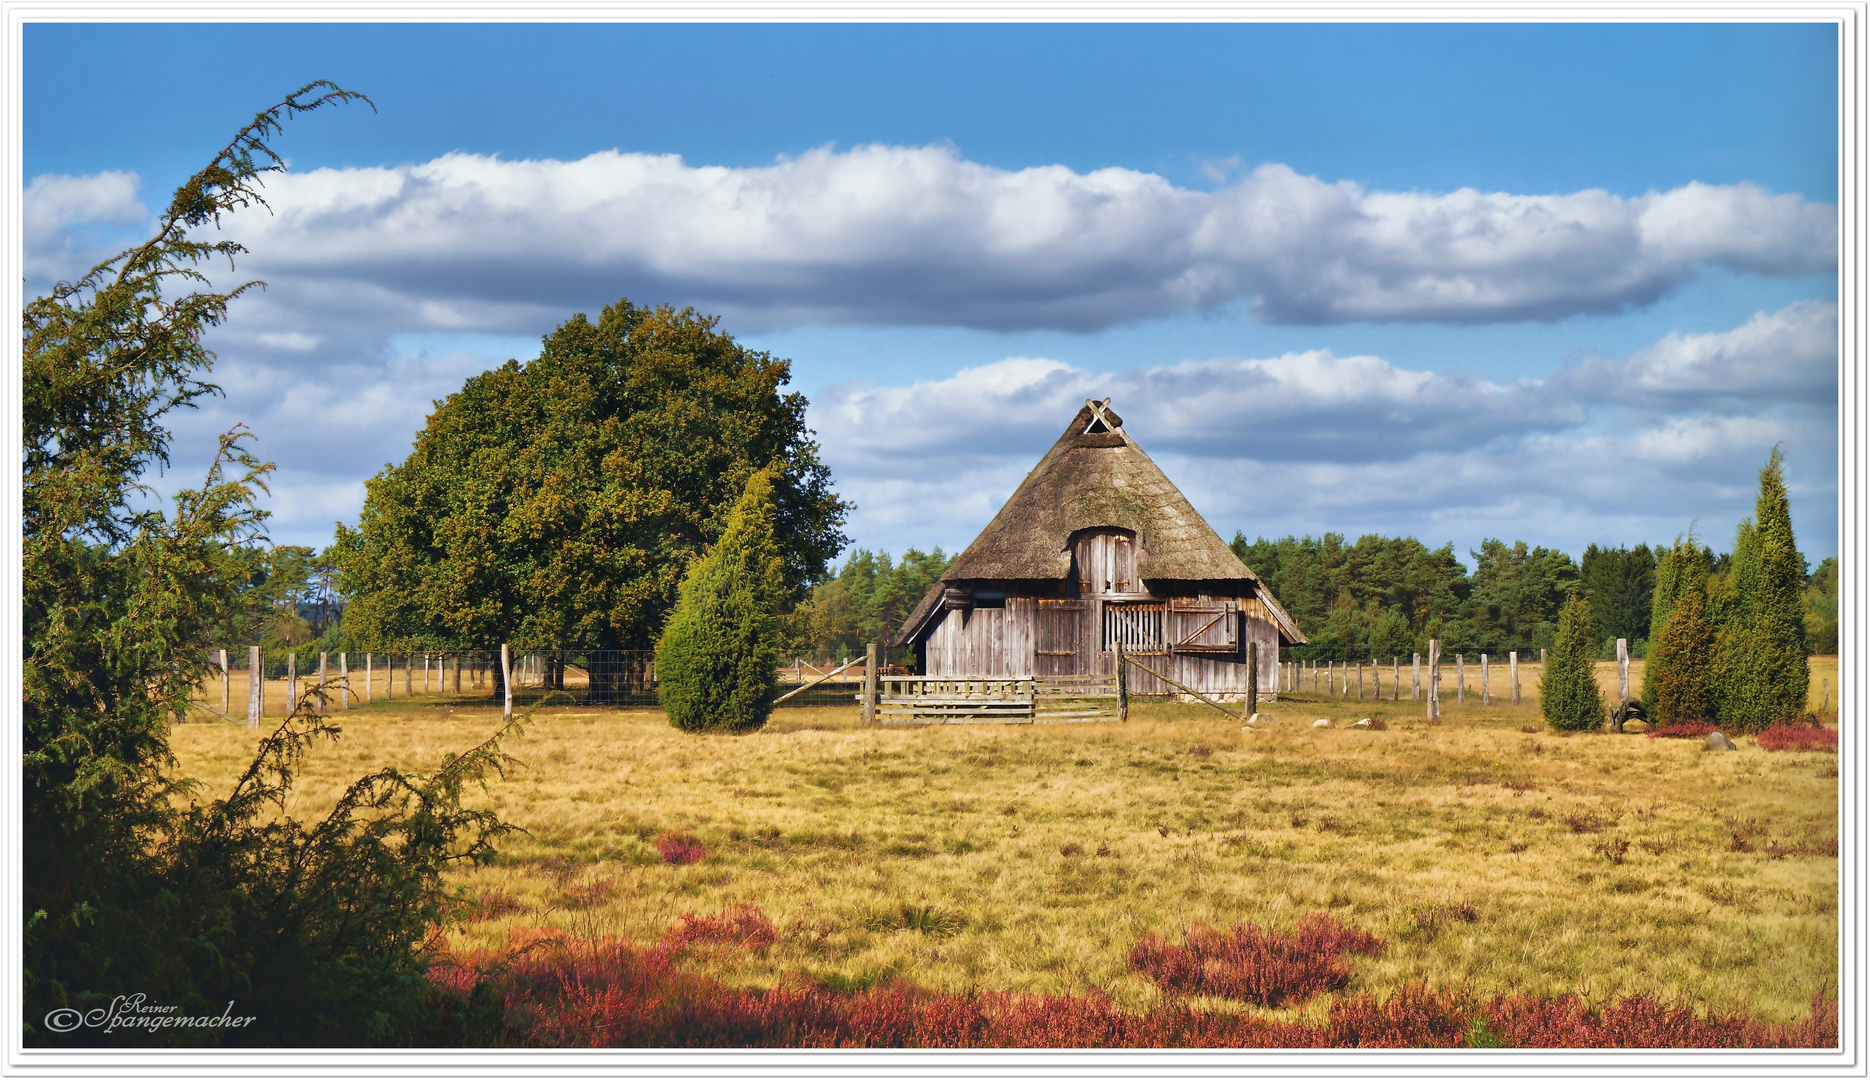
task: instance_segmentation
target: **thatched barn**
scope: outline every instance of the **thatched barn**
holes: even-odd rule
[[[1304,637],[1276,600],[1131,437],[1107,400],[1087,403],[979,536],[963,552],[907,618],[894,644],[914,647],[919,673],[926,676],[1023,678],[1114,673],[1116,644],[1143,664],[1205,695],[1239,700],[1248,687],[1246,642],[1257,641],[1260,698],[1274,697],[1279,644],[1303,644]],[[1131,694],[1170,694],[1174,689],[1134,668],[1125,674]]]

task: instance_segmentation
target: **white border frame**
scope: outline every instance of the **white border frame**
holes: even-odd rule
[[[729,2],[553,3],[532,8],[500,0],[383,3],[215,0],[175,3],[0,0],[5,16],[5,144],[6,295],[9,313],[21,312],[22,74],[23,25],[28,21],[455,22],[1209,22],[1829,22],[1839,26],[1839,450],[1841,605],[1839,842],[1840,1048],[1835,1051],[1401,1051],[1343,1050],[1297,1051],[848,1051],[652,1050],[252,1051],[25,1050],[20,1037],[20,940],[5,930],[0,1012],[7,1029],[3,1075],[73,1077],[432,1076],[941,1076],[1232,1076],[1248,1071],[1265,1076],[1864,1076],[1863,790],[1866,742],[1844,719],[1862,717],[1865,640],[1857,633],[1866,598],[1863,579],[1866,442],[1864,219],[1865,54],[1868,0],[1782,4],[1743,2],[1625,4],[1596,0],[1574,3],[1173,3],[1154,5],[1125,0],[1006,4],[972,0],[940,4],[829,0],[806,3]],[[19,779],[21,648],[0,655],[8,696],[0,738],[5,763],[0,832],[6,843],[2,926],[21,926],[19,829],[22,807]],[[7,530],[3,574],[7,600],[0,618],[10,641],[20,642],[20,539]],[[19,445],[20,342],[7,338],[4,426],[12,445]],[[6,519],[19,520],[20,486],[17,476],[4,485]]]

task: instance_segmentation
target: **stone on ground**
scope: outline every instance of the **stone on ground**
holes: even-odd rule
[[[1736,745],[1720,731],[1715,731],[1708,736],[1705,744],[1706,749],[1732,751],[1737,749]]]
[[[1332,726],[1332,722],[1327,718],[1321,718],[1313,722],[1312,727],[1317,728],[1328,728]]]

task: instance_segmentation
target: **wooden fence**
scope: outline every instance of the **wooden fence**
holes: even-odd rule
[[[1536,659],[1523,659],[1518,651],[1509,651],[1504,657],[1478,653],[1478,679],[1471,684],[1467,654],[1455,654],[1452,665],[1440,652],[1440,641],[1430,641],[1430,652],[1392,657],[1388,665],[1378,661],[1284,661],[1279,666],[1279,688],[1281,692],[1377,701],[1401,701],[1406,682],[1411,701],[1427,702],[1430,718],[1438,717],[1440,696],[1447,694],[1445,669],[1452,666],[1452,692],[1457,702],[1464,702],[1470,693],[1477,694],[1483,704],[1521,703],[1522,669],[1532,669],[1528,675],[1535,683],[1544,671],[1544,649]],[[1628,698],[1628,658],[1623,640],[1619,638],[1621,679],[1620,697]]]

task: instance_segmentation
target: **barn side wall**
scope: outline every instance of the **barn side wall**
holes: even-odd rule
[[[922,660],[922,674],[945,677],[1016,677],[1104,673],[1112,671],[1113,654],[1102,650],[1102,601],[1010,596],[1005,607],[947,611],[926,637]],[[1259,684],[1262,699],[1275,698],[1278,688],[1278,630],[1256,599],[1238,601],[1239,611],[1230,616],[1243,633],[1238,653],[1222,656],[1153,652],[1138,653],[1135,659],[1201,693],[1238,699],[1247,690],[1246,641],[1258,642]],[[1127,674],[1130,691],[1140,695],[1173,694],[1181,692],[1131,666]]]
[[[1005,607],[947,611],[927,638],[924,674],[937,676],[1026,677],[1033,676],[1033,612],[1038,602],[1031,598],[1008,598]]]

